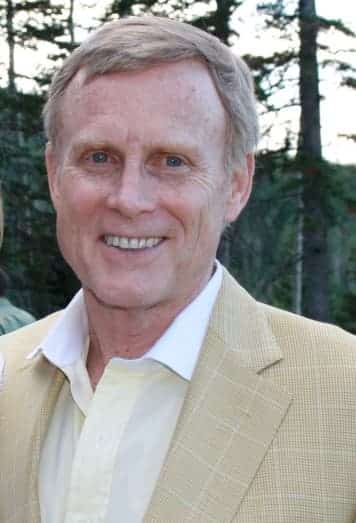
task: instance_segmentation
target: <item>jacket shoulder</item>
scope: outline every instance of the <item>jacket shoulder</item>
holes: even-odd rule
[[[283,351],[286,355],[295,354],[296,359],[301,358],[329,365],[333,362],[356,369],[356,336],[334,325],[317,321],[264,304],[259,304],[266,316],[271,329],[279,344],[283,347]]]
[[[6,362],[6,365],[11,367],[19,362],[23,363],[24,358],[39,345],[48,332],[60,315],[61,311],[52,314],[40,320],[20,328],[7,334],[0,336],[0,353]]]

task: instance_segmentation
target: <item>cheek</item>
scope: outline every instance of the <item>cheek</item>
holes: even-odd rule
[[[223,227],[225,202],[216,188],[213,189],[207,186],[200,185],[195,187],[186,188],[170,207],[170,213],[174,215],[175,219],[179,221],[182,227],[185,239],[189,238],[197,248],[200,242],[210,243],[209,241],[216,243],[216,237],[219,236]]]
[[[173,198],[168,201],[166,207],[170,215],[174,217],[180,224],[183,230],[185,235],[194,233],[197,226],[201,219],[202,210],[204,206],[204,198],[199,193],[199,192],[190,188],[186,188],[176,193]]]
[[[64,184],[63,184],[59,207],[58,211],[62,214],[62,219],[69,221],[75,219],[76,222],[87,222],[93,214],[96,207],[98,207],[100,200],[100,191],[93,187],[78,180],[68,178]]]

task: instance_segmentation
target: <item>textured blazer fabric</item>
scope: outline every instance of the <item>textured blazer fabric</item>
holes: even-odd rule
[[[224,522],[249,523],[354,523],[356,519],[356,338],[338,328],[316,322],[258,303],[225,272],[222,286],[210,322],[208,331],[167,456],[145,517],[145,523]],[[0,398],[0,523],[40,523],[37,483],[40,451],[53,407],[65,378],[40,355],[33,360],[26,360],[26,355],[41,342],[59,313],[0,338],[0,350],[5,360],[5,373]]]

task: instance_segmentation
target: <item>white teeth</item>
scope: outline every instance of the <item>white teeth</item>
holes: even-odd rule
[[[129,246],[129,239],[125,237],[121,237],[123,238],[118,238],[118,247],[125,249],[127,249]]]
[[[134,250],[147,248],[151,248],[159,244],[162,240],[162,238],[153,237],[147,238],[134,238],[122,237],[111,235],[106,235],[104,239],[105,243],[109,246],[114,246],[123,249],[132,249]]]

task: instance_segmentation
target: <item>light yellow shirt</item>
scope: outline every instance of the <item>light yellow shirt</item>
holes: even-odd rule
[[[42,523],[138,523],[142,521],[164,461],[199,353],[212,309],[221,284],[221,268],[219,265],[209,283],[197,298],[179,315],[160,339],[143,358],[136,360],[111,359],[93,395],[85,365],[88,342],[88,330],[83,298],[81,292],[74,298],[59,321],[41,345],[28,357],[34,357],[40,350],[55,365],[62,369],[68,378],[60,394],[47,434],[41,456],[39,480],[39,492]]]

